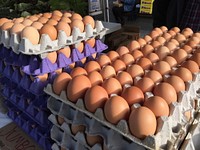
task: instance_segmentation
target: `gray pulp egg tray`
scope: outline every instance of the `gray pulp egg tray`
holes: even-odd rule
[[[0,30],[0,44],[2,44],[6,47],[8,48],[12,48],[13,51],[18,54],[21,53],[28,55],[39,55],[43,58],[45,58],[47,52],[50,52],[58,50],[66,46],[71,45],[75,45],[75,48],[80,41],[85,41],[89,39],[94,37],[98,37],[101,39],[106,33],[108,29],[104,27],[101,21],[95,21],[95,29],[92,28],[91,25],[85,25],[85,32],[80,32],[80,30],[79,29],[75,27],[72,31],[72,35],[71,36],[67,36],[64,31],[60,30],[58,33],[58,36],[56,40],[52,41],[48,35],[46,34],[41,35],[39,44],[35,45],[32,44],[29,40],[30,39],[22,38],[22,39],[16,34],[12,34],[10,35],[9,31]]]
[[[76,104],[68,100],[66,96],[66,92],[64,90],[60,96],[53,93],[52,87],[49,83],[44,90],[48,94],[55,98],[54,102],[55,101],[60,101],[65,104],[70,106],[74,109],[81,112],[86,116],[92,120],[96,120],[99,124],[101,126],[102,130],[107,129],[106,133],[106,137],[104,139],[107,143],[110,135],[108,131],[112,130],[113,134],[118,134],[121,136],[120,141],[120,146],[126,147],[125,144],[121,144],[122,140],[127,142],[129,146],[127,149],[135,148],[135,145],[138,145],[144,148],[155,149],[178,148],[183,140],[191,123],[194,118],[196,111],[193,105],[195,103],[199,107],[199,99],[196,92],[200,86],[200,74],[194,74],[194,80],[186,83],[187,90],[179,93],[178,98],[178,102],[173,102],[170,106],[170,117],[161,117],[158,121],[157,133],[155,135],[146,137],[143,141],[135,137],[130,133],[127,122],[125,120],[121,120],[117,125],[114,125],[105,120],[102,108],[98,108],[94,114],[89,112],[85,108],[84,103],[82,99],[79,99]],[[186,111],[187,112],[191,113],[191,117],[189,121],[185,115]],[[109,148],[114,150],[116,148],[114,144]],[[103,134],[102,132],[99,132],[99,136]],[[61,112],[58,108],[57,112]],[[52,110],[49,104],[49,109]],[[115,140],[115,137],[110,138]],[[118,143],[113,143],[116,144],[118,147]],[[51,106],[56,105],[55,103]]]

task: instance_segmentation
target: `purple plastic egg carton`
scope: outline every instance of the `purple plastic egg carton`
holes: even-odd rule
[[[50,138],[50,129],[52,125],[49,125],[49,126],[45,128],[41,127],[36,123],[30,119],[27,115],[15,107],[15,105],[13,105],[7,101],[6,102],[6,103],[8,107],[8,116],[19,126],[29,135],[45,150],[49,150],[51,149],[52,141]]]
[[[96,40],[96,44],[94,48],[91,47],[87,44],[85,44],[84,50],[81,54],[76,48],[72,49],[71,57],[69,58],[68,58],[63,54],[62,53],[58,54],[58,57],[56,63],[51,63],[51,61],[47,58],[42,59],[42,60],[37,56],[33,57],[33,55],[30,60],[28,65],[22,67],[23,72],[24,72],[29,75],[40,75],[46,73],[52,72],[58,69],[66,67],[72,63],[79,61],[84,58],[87,57],[88,57],[95,53],[99,53],[107,49],[108,48],[107,45],[106,45],[99,40]]]

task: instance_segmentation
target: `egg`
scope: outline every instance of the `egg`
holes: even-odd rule
[[[46,24],[53,25],[51,26],[56,26],[58,23],[59,22],[53,19],[49,19]]]
[[[160,42],[156,41],[153,41],[151,44],[154,49],[158,49],[161,45]]]
[[[35,15],[31,16],[27,19],[29,19],[33,22],[38,20],[38,17]]]
[[[51,18],[52,14],[53,13],[46,13],[48,12],[44,13],[43,14],[42,16],[47,18]]]
[[[107,55],[110,59],[112,61],[117,60],[115,59],[119,58],[119,54],[115,51],[112,50],[108,52]]]
[[[157,54],[152,52],[153,53],[149,53],[146,57],[147,58],[152,62],[150,63],[154,63],[160,60],[159,59],[159,58]]]
[[[163,37],[159,37],[155,40],[157,41],[162,45],[164,45],[166,41],[167,40]]]
[[[199,72],[199,68],[198,64],[194,61],[190,60],[185,61],[182,65],[181,63],[181,66],[186,68],[192,72],[190,73],[198,73]]]
[[[176,66],[177,64],[177,62],[175,58],[171,56],[167,56],[162,60],[166,62],[170,65],[171,68]]]
[[[62,68],[58,69],[54,71],[56,74],[61,74],[63,72]]]
[[[52,15],[56,15],[60,17],[64,14],[62,12],[58,10],[54,10],[52,13]]]
[[[83,32],[84,30],[84,24],[82,20],[75,19],[74,21],[73,19],[70,25],[72,31],[75,27],[77,28],[81,31],[79,32]]]
[[[173,42],[176,46],[177,48],[179,46],[179,42],[175,39],[172,39],[168,42]]]
[[[111,60],[110,59],[107,55],[104,54],[100,55],[97,59],[97,61],[101,67],[105,66],[106,65],[111,64]]]
[[[70,72],[70,76],[73,78],[80,75],[87,75],[87,71],[83,68],[81,67],[77,67],[75,68]]]
[[[179,76],[184,82],[192,81],[193,77],[192,78],[192,74],[189,69],[188,69],[184,67],[179,67],[179,68],[175,70],[172,74],[175,75]]]
[[[65,122],[64,118],[58,115],[57,117],[57,121],[59,125],[61,125]]]
[[[163,31],[158,27],[157,27],[153,29],[155,32],[156,30],[159,35],[160,37],[163,33]]]
[[[193,32],[194,31],[190,28],[188,27],[184,29],[183,29],[181,33],[184,33],[186,30],[189,34],[189,36],[192,36]]]
[[[68,46],[66,47],[65,47],[57,51],[58,54],[61,54],[62,52],[63,56],[64,54],[66,58],[70,58],[71,54],[71,50],[69,46]]]
[[[144,77],[136,81],[135,86],[141,89],[143,93],[147,92],[151,92],[154,86],[154,83],[152,79],[148,77]]]
[[[103,79],[104,80],[111,77],[115,77],[116,75],[116,73],[115,68],[110,65],[106,65],[108,66],[105,66],[101,69],[100,73]]]
[[[146,45],[148,43],[142,38],[138,38],[137,40],[140,45],[140,47],[142,47]]]
[[[101,85],[103,83],[103,79],[100,73],[96,71],[93,71],[89,73],[88,76],[88,77],[90,81],[92,86],[99,85]]]
[[[40,35],[37,29],[33,27],[29,26],[27,27],[26,27],[22,30],[21,34],[21,38],[25,38],[29,39],[30,42],[34,45],[38,44],[40,39]]]
[[[128,121],[129,128],[132,135],[140,139],[144,139],[146,137],[150,135],[154,135],[156,131],[157,125],[157,123],[156,118],[154,114],[149,108],[145,107],[139,107],[139,108],[132,110]]]
[[[175,37],[177,33],[175,31],[171,30],[168,31],[168,32],[171,36],[173,39]]]
[[[196,42],[189,40],[189,42],[188,40],[186,44],[193,48],[194,49],[195,49],[199,46],[198,45]]]
[[[192,33],[191,35],[190,31],[185,30],[181,30],[183,31],[180,33],[184,35],[186,39],[192,36]]]
[[[58,35],[56,28],[52,25],[48,24],[45,24],[40,30],[40,35],[45,34],[49,36],[52,41],[57,39],[57,35]]]
[[[196,54],[192,55],[193,56],[189,58],[194,61],[198,64],[199,67],[200,65],[200,53],[194,53]]]
[[[68,23],[66,23],[62,21],[61,21],[57,24],[56,28],[59,33],[59,29],[60,30],[64,31],[67,36],[70,36],[71,34],[71,29]]]
[[[192,47],[188,45],[184,45],[180,48],[183,49],[189,54],[192,52]]]
[[[161,26],[160,28],[162,31],[164,33],[168,31],[168,28],[165,26]]]
[[[123,97],[119,96],[113,96],[108,100],[106,102],[104,108],[104,113],[106,118],[109,122],[113,124],[117,124],[120,120],[127,120],[130,112],[130,108],[127,102]],[[117,106],[119,107],[116,107]]]
[[[25,27],[23,24],[19,23],[15,24],[14,24],[10,30],[10,34],[14,34],[13,33],[17,34],[21,33],[21,32]]]
[[[6,18],[0,18],[0,28],[4,23],[9,22],[10,22],[10,20]]]
[[[167,33],[163,33],[162,38],[163,36],[166,40],[167,41],[168,41],[172,38],[171,34],[170,34],[166,32]]]
[[[181,32],[180,31],[180,28],[178,27],[174,27],[170,29],[177,33]]]
[[[152,39],[149,35],[145,35],[144,38],[144,40],[148,43],[149,43],[153,40]]]
[[[108,99],[108,94],[104,88],[98,85],[94,85],[96,86],[93,86],[89,89],[87,91],[85,95],[84,100],[85,106],[87,110],[93,113],[95,112],[97,108],[103,108],[103,107],[105,103]]]
[[[34,22],[29,19],[23,19],[25,20],[21,23],[25,26],[29,26]]]
[[[101,68],[98,62],[94,61],[90,61],[86,63],[84,67],[85,70],[89,73],[96,70],[96,71],[100,71],[101,69]]]
[[[154,51],[154,47],[151,45],[148,44],[144,46],[141,50],[141,52],[142,52],[144,56],[146,56]]]
[[[167,116],[169,116],[169,107],[167,103],[162,97],[158,96],[152,96],[150,97],[146,100],[145,101],[143,106],[147,107],[148,108],[153,112],[156,117]]]
[[[151,69],[152,65],[151,61],[147,58],[143,57],[144,58],[140,58],[137,62],[137,64],[141,66],[144,70]]]
[[[175,58],[178,64],[179,64],[181,63],[187,59],[188,55],[186,51],[182,49],[178,49],[174,51],[171,56]]]
[[[60,20],[60,21],[65,22],[70,24],[71,23],[71,19],[67,17],[65,17],[63,16]]]
[[[84,125],[80,125],[76,124],[78,125],[75,124],[71,124],[71,131],[73,135],[75,135],[79,132],[83,132],[84,134],[85,130],[85,126]]]
[[[73,13],[71,17],[71,20],[82,20],[83,19],[81,15],[77,13]]]
[[[102,137],[98,135],[94,135],[86,134],[86,140],[89,146],[93,147],[95,144],[99,144],[102,145],[103,141]]]
[[[154,70],[150,70],[144,73],[146,74],[144,76],[149,78],[153,80],[152,81],[155,83],[158,83],[162,81],[162,76],[158,71]]]
[[[120,71],[122,72],[118,72],[116,76],[116,78],[120,83],[122,87],[126,84],[132,85],[133,84],[133,80],[129,73],[125,71]]]
[[[52,63],[54,64],[55,63],[57,59],[57,54],[55,50],[54,52],[50,52],[48,53],[46,58]]]
[[[88,25],[87,24],[91,25],[92,29],[93,28],[95,27],[95,23],[93,18],[90,16],[88,15],[83,17],[83,21],[84,25]]]
[[[139,50],[133,50],[135,51],[131,52],[131,54],[134,58],[136,60],[142,57],[143,57],[143,53]]]
[[[84,49],[84,44],[85,43],[81,42],[77,44],[76,49],[81,53],[83,53]],[[75,47],[75,46],[76,45],[72,46]]]
[[[168,74],[171,70],[171,68],[169,64],[167,62],[163,61],[160,61],[154,64],[153,65],[153,69],[157,71],[162,75]]]
[[[49,19],[45,17],[40,17],[38,20],[38,22],[43,23],[41,24],[46,24]]]
[[[120,56],[124,55],[125,54],[129,53],[129,49],[125,46],[120,46],[116,51],[119,55]]]
[[[157,84],[154,88],[153,93],[155,96],[159,96],[161,97],[166,101],[168,105],[172,103],[172,102],[176,102],[177,100],[177,96],[176,91],[173,86],[168,83],[164,82]]]
[[[68,73],[64,72],[60,74],[54,79],[52,87],[53,87],[53,90],[55,94],[60,95],[62,91],[66,91],[69,81],[72,79],[70,75]]]
[[[13,22],[14,24],[21,23],[24,21],[24,17],[19,17],[21,18],[17,18],[13,19]]]
[[[195,32],[197,33],[194,33],[192,37],[196,37],[200,38],[200,33],[199,32]]]
[[[184,35],[180,33],[176,34],[176,36],[174,38],[180,43],[182,43],[186,41],[186,39]]]
[[[15,23],[13,23],[9,21],[10,22],[5,22],[5,23],[1,25],[1,30],[10,30],[14,24]]]
[[[122,87],[119,81],[115,78],[111,77],[112,78],[109,78],[103,81],[102,86],[107,92],[109,96],[112,94],[120,94],[122,91]]]
[[[140,65],[134,64],[130,66],[128,66],[127,71],[131,76],[133,79],[138,76],[140,76],[144,75],[144,71],[142,67]]]
[[[197,37],[193,36],[188,40],[195,42],[197,44],[199,44],[200,42],[200,37]]]
[[[95,38],[91,38],[86,41],[84,42],[87,43],[89,45],[91,45],[89,46],[93,48],[94,47],[96,42]]]
[[[166,82],[172,85],[176,91],[177,93],[181,91],[185,91],[186,89],[184,81],[179,77],[175,75],[173,75],[165,79],[165,83]]]
[[[87,90],[88,89],[91,87],[91,83],[89,79],[84,75],[81,75],[77,76],[71,79],[73,80],[70,80],[67,88],[67,96],[70,101],[75,102],[80,98],[83,98],[85,94],[85,93]]]
[[[128,48],[130,52],[135,50],[140,49],[140,44],[135,40],[133,40],[130,42],[129,43],[127,46],[127,48]]]
[[[63,17],[71,17],[72,16],[71,12],[64,12],[63,15]]]
[[[114,61],[113,61],[111,65],[112,65],[115,71],[115,72],[122,71],[126,69],[126,65],[122,60],[118,59]],[[103,69],[102,68],[102,70],[103,70]]]
[[[165,44],[166,48],[167,46],[170,51],[171,52],[172,52],[178,47],[172,42],[168,42]]]
[[[149,37],[150,35],[152,39],[156,39],[159,35],[159,32],[155,31],[156,30],[152,30],[149,34]]]
[[[52,15],[51,19],[53,19],[59,22],[61,18],[60,16],[56,15]]]
[[[33,27],[37,29],[38,30],[40,30],[43,26],[43,24],[39,22],[34,22],[30,25]]]
[[[135,60],[133,56],[130,54],[128,53],[123,55],[119,58],[124,62],[124,64],[127,66],[133,64]]]
[[[165,46],[162,46],[158,48],[155,52],[158,56],[160,60],[164,59],[166,56],[170,54],[170,52],[169,48]]]

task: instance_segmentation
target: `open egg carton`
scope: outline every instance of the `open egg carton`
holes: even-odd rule
[[[47,150],[49,150],[51,147],[52,142],[49,136],[49,128],[44,128],[40,126],[32,120],[28,116],[13,105],[7,101],[6,100],[6,104],[8,107],[8,116],[20,127],[30,136],[44,149]]]
[[[75,27],[72,31],[72,32],[71,36],[67,36],[64,31],[60,30],[58,33],[57,39],[53,41],[51,40],[49,36],[45,34],[41,35],[39,44],[35,45],[32,44],[29,39],[23,38],[16,34],[12,34],[10,35],[9,31],[5,30],[1,30],[0,35],[0,44],[2,44],[6,47],[8,48],[12,48],[13,51],[18,54],[21,53],[28,55],[41,55],[48,52],[56,51],[66,46],[80,43],[81,41],[85,41],[91,38],[95,37],[102,38],[106,33],[108,29],[104,27],[101,21],[95,21],[95,28],[93,29],[90,24],[86,25],[85,24],[85,28],[84,32],[81,32],[80,29],[79,29]]]
[[[199,80],[200,82],[199,74],[195,74],[193,79],[195,79],[193,81],[189,82],[187,82],[186,88],[187,90],[179,93],[178,98],[179,98],[177,102],[173,102],[170,106],[170,116],[168,117],[161,117],[158,121],[157,133],[155,135],[146,137],[144,140],[140,140],[136,138],[130,133],[127,122],[125,120],[121,120],[116,126],[112,124],[107,121],[106,120],[104,116],[103,111],[101,108],[97,109],[95,113],[94,114],[87,111],[84,105],[83,99],[79,99],[76,103],[73,103],[67,99],[65,90],[62,92],[60,96],[57,95],[53,93],[52,86],[48,84],[45,90],[46,93],[52,96],[56,99],[61,101],[66,104],[83,113],[88,117],[96,120],[101,123],[102,128],[107,127],[122,135],[126,139],[130,140],[132,143],[136,143],[150,149],[154,149],[167,148],[171,147],[178,148],[178,147],[182,141],[187,132],[188,127],[191,123],[191,119],[193,121],[196,110],[195,109],[194,102],[198,107],[199,105],[199,99],[195,96],[197,95],[196,90],[200,88]],[[185,116],[185,113],[189,113],[191,116],[189,119]]]

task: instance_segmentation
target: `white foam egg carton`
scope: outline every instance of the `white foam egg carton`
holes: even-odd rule
[[[22,38],[20,36],[16,34],[12,34],[10,35],[9,31],[6,30],[0,31],[0,44],[2,44],[6,47],[8,48],[12,48],[13,51],[18,54],[21,53],[28,55],[40,55],[49,52],[55,51],[69,45],[75,45],[75,46],[82,41],[85,41],[91,38],[96,37],[100,38],[101,39],[106,33],[108,29],[103,26],[102,22],[97,20],[96,22],[95,20],[95,28],[93,29],[90,24],[85,25],[85,30],[86,31],[82,32],[77,28],[75,27],[72,31],[72,32],[71,36],[67,36],[64,31],[60,30],[58,33],[58,36],[56,40],[52,41],[49,36],[45,34],[41,35],[39,44],[35,45],[32,44],[29,39],[25,38],[20,39]]]
[[[199,79],[199,74],[197,74],[195,80],[188,83],[187,90],[179,93],[179,98],[178,102],[175,102],[171,104],[170,108],[171,112],[169,117],[162,117],[159,121],[159,125],[157,129],[158,131],[155,135],[146,137],[144,140],[140,140],[136,138],[130,133],[127,122],[125,120],[121,120],[116,126],[112,124],[107,121],[106,120],[104,116],[102,108],[98,108],[94,114],[89,112],[85,109],[84,103],[82,99],[79,99],[76,104],[75,104],[71,102],[67,99],[65,91],[62,92],[59,96],[53,93],[52,88],[50,84],[45,88],[45,92],[50,95],[66,104],[83,113],[89,117],[94,119],[102,124],[102,126],[105,126],[113,130],[132,142],[143,146],[147,148],[153,149],[157,149],[169,147],[169,145],[173,146],[174,147],[178,147],[178,146],[183,139],[179,137],[184,137],[185,134],[186,136],[188,125],[192,123],[187,120],[187,119],[184,114],[184,113],[188,111],[191,115],[191,120],[193,119],[195,112],[195,111],[192,104],[194,103],[194,98],[196,94],[189,92],[194,90],[192,89],[198,89],[200,85],[196,83],[196,80]],[[199,100],[195,98],[195,100],[197,100],[198,101]]]

